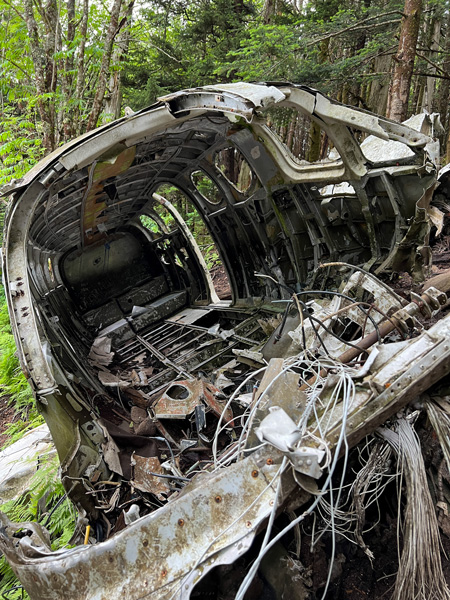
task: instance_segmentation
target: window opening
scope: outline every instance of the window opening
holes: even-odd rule
[[[178,211],[187,225],[197,244],[204,259],[211,276],[215,290],[220,299],[231,299],[231,293],[230,283],[216,245],[201,215],[189,197],[177,187],[169,184],[162,184],[155,192],[167,199]],[[168,210],[162,205],[155,203],[153,209],[168,226],[172,226],[172,222],[167,218]],[[176,222],[170,214],[172,220],[176,226]]]
[[[208,175],[199,169],[198,171],[194,171],[191,175],[191,179],[199,193],[202,195],[205,200],[211,204],[216,205],[220,204],[223,199],[222,195],[219,189],[212,179]]]
[[[292,108],[277,107],[267,110],[265,114],[266,120],[266,124],[285,146],[293,158],[301,163],[305,164],[317,162],[331,162],[340,159],[340,156],[326,132],[320,128],[319,124],[308,116]]]
[[[233,147],[227,147],[217,152],[215,156],[215,166],[227,180],[232,185],[239,191],[243,193],[247,192],[250,188],[254,180],[253,172],[250,166],[238,149]]]

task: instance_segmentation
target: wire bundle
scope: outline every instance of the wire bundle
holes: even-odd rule
[[[393,600],[450,600],[450,591],[446,583],[442,569],[439,544],[440,540],[437,518],[427,482],[425,467],[418,438],[408,419],[402,418],[396,422],[396,431],[389,429],[378,429],[381,436],[388,441],[398,456],[400,468],[405,481],[407,500],[403,525],[403,544],[393,598]]]

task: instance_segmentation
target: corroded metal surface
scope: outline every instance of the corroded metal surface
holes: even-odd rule
[[[342,449],[343,438],[351,446],[449,371],[449,316],[423,333],[412,316],[439,310],[446,298],[432,290],[408,303],[392,293],[367,270],[403,269],[420,279],[430,269],[430,208],[436,181],[435,140],[409,127],[333,102],[315,90],[291,83],[271,86],[242,83],[186,90],[162,98],[159,104],[74,141],[44,161],[15,187],[7,221],[4,254],[5,287],[20,360],[54,438],[61,462],[63,482],[73,502],[92,526],[100,524],[93,545],[52,553],[40,527],[30,526],[31,536],[13,537],[18,528],[1,516],[0,546],[33,599],[99,600],[188,598],[193,588],[214,565],[235,563],[278,510],[300,507],[318,489],[307,474],[319,479]],[[281,109],[319,126],[333,147],[326,159],[310,164],[279,138],[265,112]],[[195,210],[211,234],[232,291],[228,300],[218,301],[205,262],[187,223]],[[394,344],[382,344],[383,334],[394,331],[417,336]],[[365,145],[377,162],[369,163],[352,127],[373,137]],[[402,165],[379,149],[391,143],[401,144]],[[144,516],[120,530],[129,506]],[[342,276],[340,269],[348,263],[362,265],[357,274]],[[157,192],[176,189],[177,208]],[[346,353],[358,361],[344,369]],[[367,360],[367,348],[379,341]]]
[[[0,538],[0,545],[33,600],[69,598],[73,599],[112,600],[123,598],[146,598],[155,593],[157,598],[169,598],[173,592],[176,597],[188,597],[188,591],[208,569],[214,566],[219,552],[230,549],[227,560],[231,562],[239,557],[247,548],[258,527],[270,512],[275,495],[274,477],[279,467],[279,458],[267,465],[267,459],[274,456],[273,451],[258,456],[253,456],[235,465],[211,475],[205,474],[194,481],[188,494],[182,495],[157,512],[140,519],[107,541],[97,545],[80,547],[59,553],[52,553],[44,547],[29,550],[28,540],[8,541],[4,534]],[[285,480],[282,498],[292,490],[292,480]]]

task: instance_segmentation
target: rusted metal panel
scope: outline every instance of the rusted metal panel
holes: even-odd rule
[[[154,513],[141,518],[110,539],[100,544],[80,547],[55,554],[45,547],[31,549],[27,538],[10,542],[5,534],[0,534],[0,546],[33,600],[69,598],[74,599],[113,600],[125,597],[130,598],[156,597],[161,599],[173,597],[188,598],[191,589],[203,574],[222,560],[221,553],[225,553],[225,562],[232,562],[248,549],[258,527],[270,512],[275,495],[274,477],[280,466],[276,457],[269,466],[266,458],[275,456],[273,452],[263,452],[214,474],[201,476],[193,483],[189,494],[182,495]],[[282,494],[283,498],[292,490],[292,480],[285,482]]]

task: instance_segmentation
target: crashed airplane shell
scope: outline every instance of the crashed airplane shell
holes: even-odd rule
[[[187,90],[161,98],[157,104],[85,135],[54,152],[9,189],[12,199],[7,217],[3,264],[8,303],[21,364],[52,434],[60,458],[63,484],[73,502],[98,531],[95,544],[52,553],[39,526],[28,525],[33,535],[16,540],[13,525],[3,518],[2,549],[32,598],[188,598],[193,586],[214,566],[231,563],[247,551],[259,529],[277,505],[281,506],[298,484],[286,472],[279,490],[276,481],[285,455],[271,444],[221,468],[188,468],[180,471],[178,459],[192,442],[177,424],[183,421],[198,432],[198,447],[209,446],[208,419],[227,421],[228,443],[234,443],[230,428],[237,426],[216,372],[236,356],[254,366],[252,351],[260,348],[270,333],[264,325],[283,311],[286,300],[309,285],[323,286],[329,272],[319,268],[323,262],[344,261],[373,270],[408,269],[419,278],[430,264],[428,207],[436,179],[434,140],[422,132],[331,101],[315,90],[292,84],[269,85],[240,83]],[[230,282],[231,300],[219,300],[200,251],[178,211],[161,193],[166,185],[172,185],[200,214],[216,245]],[[320,161],[308,162],[288,148],[269,126],[271,111],[285,109],[319,126],[332,150]],[[127,485],[158,498],[161,506],[114,533],[109,528],[117,503],[101,504],[94,493],[98,481]],[[106,407],[124,405],[145,409],[143,418],[152,434],[137,435],[112,422]],[[246,185],[227,171],[226,152],[231,152],[246,169]],[[375,136],[378,146],[366,155],[357,137]],[[383,145],[394,141],[408,150],[395,157],[383,152]],[[387,415],[388,389],[379,404],[378,423]],[[160,215],[163,206],[175,224],[170,230]],[[356,444],[367,432],[363,426],[351,438]],[[308,493],[296,492],[299,506]],[[305,450],[319,468],[313,450]],[[404,403],[411,394],[404,385]],[[167,444],[173,461],[163,453]]]

